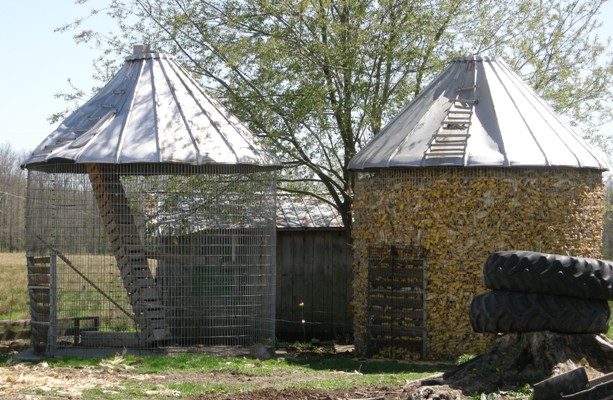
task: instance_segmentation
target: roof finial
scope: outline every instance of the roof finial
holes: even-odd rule
[[[136,56],[142,55],[146,53],[150,53],[151,52],[150,45],[148,44],[140,44],[138,45],[134,45],[133,48],[133,55]]]

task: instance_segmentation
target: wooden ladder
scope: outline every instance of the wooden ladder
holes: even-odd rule
[[[52,300],[51,291],[51,256],[27,256],[28,287],[30,302],[31,330],[31,343],[36,353],[46,353],[50,344],[50,338],[51,304]]]
[[[165,309],[160,298],[155,281],[149,267],[144,247],[142,243],[122,185],[118,174],[108,172],[99,164],[87,164],[86,167],[110,244],[119,268],[124,287],[127,291],[134,315],[141,332],[141,339],[145,342],[153,342],[169,338],[169,330],[166,322]]]
[[[474,107],[479,101],[475,99],[461,98],[459,93],[454,99],[450,100],[451,104],[447,111],[446,115],[437,131],[432,137],[424,154],[424,159],[459,158],[465,159],[467,145],[470,134],[471,119],[474,111]],[[469,90],[474,88],[470,87],[468,88],[461,88],[457,91]]]

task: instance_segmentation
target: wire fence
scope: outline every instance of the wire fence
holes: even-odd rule
[[[26,221],[29,293],[34,350],[51,353],[66,346],[149,348],[167,346],[274,344],[275,294],[275,171],[241,167],[236,170],[226,167],[157,167],[154,174],[149,166],[113,166],[89,165],[84,168],[59,165],[51,169],[29,171]]]

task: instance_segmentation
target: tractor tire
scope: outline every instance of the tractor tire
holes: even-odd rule
[[[470,321],[474,332],[507,333],[545,331],[568,334],[577,333],[606,333],[609,326],[610,310],[607,300],[586,299],[540,294],[533,294],[499,291],[494,291],[474,297],[471,303],[470,312]]]
[[[502,251],[490,255],[485,262],[483,273],[486,287],[493,290],[498,290],[557,295],[592,299],[613,300],[613,262],[602,260],[524,251]]]

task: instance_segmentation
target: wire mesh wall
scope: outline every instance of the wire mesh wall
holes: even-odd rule
[[[45,171],[30,170],[28,178],[27,248],[32,325],[32,342],[36,351],[52,353],[58,349],[70,347],[110,347],[149,348],[169,346],[215,345],[247,346],[260,343],[268,347],[274,345],[275,278],[275,172],[255,167],[158,167],[155,175],[148,166],[94,165],[78,166],[74,165],[45,166]]]

